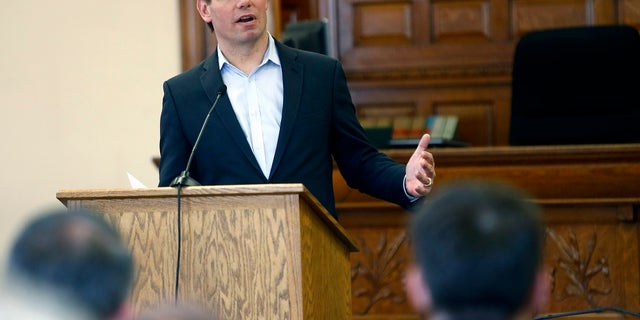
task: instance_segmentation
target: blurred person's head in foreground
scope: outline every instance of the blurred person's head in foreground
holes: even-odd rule
[[[12,283],[23,284],[24,288],[43,295],[48,294],[58,300],[67,302],[90,315],[95,319],[128,319],[132,316],[127,301],[133,277],[133,266],[132,255],[116,230],[101,217],[91,211],[84,209],[54,209],[43,213],[30,220],[18,236],[10,250],[8,261],[7,276]]]
[[[415,255],[415,265],[406,272],[405,284],[409,300],[415,310],[428,315],[433,320],[491,319],[499,320],[516,319],[521,316],[529,317],[547,304],[549,292],[549,278],[543,267],[542,254],[545,235],[540,208],[532,201],[528,194],[512,186],[484,181],[467,181],[443,186],[437,190],[413,218],[408,226]]]

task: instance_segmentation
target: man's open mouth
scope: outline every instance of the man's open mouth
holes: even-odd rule
[[[239,17],[241,18],[237,20],[237,22],[244,23],[249,22],[255,20],[255,17],[253,16],[241,16],[243,17]]]

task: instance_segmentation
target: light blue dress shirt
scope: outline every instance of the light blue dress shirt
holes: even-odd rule
[[[277,144],[282,116],[283,100],[283,83],[281,66],[273,38],[270,36],[267,50],[260,65],[248,75],[229,63],[218,47],[219,65],[223,81],[227,86],[227,94],[237,118],[258,163],[265,177],[269,177]]]

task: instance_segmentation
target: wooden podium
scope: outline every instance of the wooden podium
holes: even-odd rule
[[[136,267],[136,275],[130,300],[136,312],[164,303],[178,301],[201,304],[217,313],[221,319],[351,319],[351,297],[350,252],[357,250],[355,244],[340,225],[302,184],[269,184],[261,185],[206,186],[182,188],[180,214],[178,210],[177,188],[60,190],[56,197],[69,208],[84,207],[97,211],[118,229],[132,250]]]

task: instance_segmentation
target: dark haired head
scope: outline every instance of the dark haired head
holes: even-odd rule
[[[536,277],[541,266],[544,231],[539,208],[528,199],[528,195],[512,187],[493,183],[476,181],[454,184],[434,193],[414,218],[410,227],[416,260],[431,295],[431,310],[443,310],[449,313],[484,315],[488,314],[501,315],[507,319],[528,303]]]
[[[70,211],[64,210],[55,210],[39,216],[28,223],[11,248],[8,268],[9,276],[19,278],[34,287],[44,287],[66,296],[100,319],[104,319],[115,314],[124,303],[129,291],[133,273],[132,257],[128,249],[121,240],[118,233],[100,217],[87,210]]]

